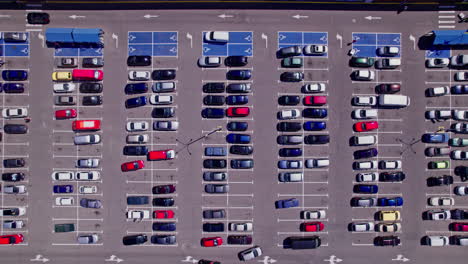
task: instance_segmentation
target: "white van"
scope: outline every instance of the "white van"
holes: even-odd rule
[[[156,105],[165,105],[172,104],[173,102],[173,97],[169,95],[151,95],[149,100],[151,104]]]
[[[225,31],[211,31],[205,33],[205,41],[210,42],[228,42],[229,40],[229,32]]]
[[[353,136],[351,141],[354,146],[358,146],[371,145],[375,144],[377,141],[377,137],[372,135],[368,135],[370,136]]]
[[[383,94],[385,95],[380,95],[378,99],[379,105],[385,107],[405,107],[410,105],[410,98],[407,96],[403,95]]]

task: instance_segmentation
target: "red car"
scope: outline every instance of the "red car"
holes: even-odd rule
[[[327,102],[327,97],[325,96],[306,96],[303,101],[304,105],[319,106],[325,105]]]
[[[6,235],[0,236],[0,244],[18,244],[24,241],[24,238],[22,234],[14,234],[10,235]]]
[[[167,160],[174,159],[175,157],[175,150],[169,149],[165,150],[153,151],[148,152],[147,157],[147,158],[149,161],[162,160]]]
[[[72,129],[75,131],[96,131],[100,130],[101,121],[99,120],[77,120],[72,122]]]
[[[202,238],[201,241],[201,245],[204,247],[214,247],[219,246],[223,244],[223,241],[221,237],[210,237],[206,238]]]
[[[63,110],[57,110],[55,113],[55,118],[60,119],[73,118],[77,117],[77,111],[74,109],[65,109]]]
[[[324,224],[320,222],[305,222],[307,223],[302,223],[300,227],[301,231],[306,232],[315,232],[322,231],[324,228]]]
[[[226,115],[229,117],[245,117],[249,115],[250,109],[247,107],[229,107],[226,111]]]
[[[354,124],[354,129],[356,132],[360,132],[371,131],[379,128],[378,123],[377,121],[366,121],[364,122],[359,122]]]
[[[144,168],[144,161],[142,160],[137,160],[135,161],[127,162],[122,164],[121,166],[121,170],[124,172],[131,171],[139,170]]]
[[[92,81],[99,81],[103,79],[103,71],[101,70],[80,69],[74,69],[72,72],[72,76],[73,80]]]
[[[174,218],[174,212],[171,210],[155,210],[153,213],[153,218],[158,219],[163,219]]]
[[[468,223],[453,223],[453,231],[461,231],[468,232]]]

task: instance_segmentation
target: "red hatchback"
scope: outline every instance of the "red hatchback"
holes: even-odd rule
[[[121,170],[124,172],[130,171],[134,171],[145,168],[144,167],[144,161],[142,160],[138,160],[134,161],[128,162],[122,164],[121,166]]]
[[[148,152],[147,157],[147,158],[149,161],[162,160],[170,160],[175,158],[175,150],[169,149],[165,150],[153,151]]]
[[[221,237],[210,237],[206,238],[202,238],[201,241],[201,245],[204,247],[214,247],[219,246],[223,244],[223,241]]]
[[[157,210],[153,212],[153,218],[156,219],[165,219],[174,218],[174,212],[171,210]]]
[[[72,76],[73,80],[90,81],[99,81],[103,79],[103,71],[101,70],[80,69],[74,69],[72,72]]]
[[[245,117],[249,115],[250,109],[247,107],[229,107],[226,111],[226,115],[229,117]]]
[[[360,132],[371,131],[377,129],[378,129],[379,126],[377,121],[366,121],[364,122],[359,122],[354,124],[354,129],[356,132]]]
[[[327,97],[325,96],[306,96],[303,101],[304,105],[319,106],[321,106],[327,104]]]
[[[18,244],[23,242],[24,240],[24,238],[22,234],[13,234],[11,235],[6,235],[0,236],[0,244]]]
[[[455,223],[451,224],[453,225],[453,231],[459,231],[468,232],[468,223]]]
[[[77,111],[74,109],[66,109],[62,110],[57,110],[55,113],[55,118],[58,119],[62,119],[73,118],[77,117]]]
[[[306,232],[315,232],[322,231],[324,228],[324,224],[320,222],[305,222],[307,223],[302,223],[300,227],[301,231]]]

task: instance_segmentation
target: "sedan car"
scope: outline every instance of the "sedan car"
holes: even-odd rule
[[[3,118],[9,119],[14,118],[23,118],[27,116],[28,116],[28,112],[27,108],[21,107],[19,108],[5,108],[2,110],[2,114]]]
[[[449,93],[449,86],[442,86],[438,87],[432,87],[427,89],[426,91],[426,95],[429,97],[434,97],[448,95]]]
[[[123,155],[137,156],[146,155],[147,155],[148,151],[148,148],[145,146],[124,146],[123,151]]]
[[[456,147],[461,147],[468,146],[468,139],[464,138],[451,138],[448,142],[449,146]]]
[[[223,241],[221,237],[209,237],[205,238],[202,238],[201,241],[201,246],[206,247],[215,247],[219,246],[223,244]]]
[[[348,229],[352,232],[369,232],[374,231],[375,226],[373,222],[354,222],[349,224]]]
[[[444,143],[448,142],[450,137],[448,133],[427,133],[422,135],[422,142],[427,143]]]
[[[442,176],[435,176],[427,178],[427,184],[429,187],[438,186],[449,185],[453,184],[454,180],[452,176],[448,175],[444,175]]]
[[[175,185],[155,185],[157,186],[153,186],[152,191],[153,194],[166,194],[173,193],[177,190],[176,189]]]
[[[198,66],[203,67],[219,67],[221,64],[221,58],[219,57],[208,56],[204,56],[198,59]]]
[[[77,58],[75,58],[69,57],[71,58],[65,57],[60,57],[55,59],[55,63],[58,68],[74,68],[78,66],[78,62]]]
[[[89,106],[102,105],[103,101],[103,97],[101,96],[84,96],[82,99],[82,104],[86,106]]]
[[[394,206],[394,207],[398,206],[402,206],[403,204],[403,198],[401,197],[391,197],[393,198],[381,197],[383,198],[378,198],[377,203],[378,206],[386,207],[390,206]]]
[[[8,158],[3,160],[3,167],[8,168],[15,168],[24,167],[26,163],[24,158]]]
[[[249,115],[250,111],[249,107],[229,107],[226,111],[226,116],[229,117],[246,117]]]
[[[203,98],[203,103],[206,105],[224,105],[225,101],[225,97],[221,95],[208,95]]]
[[[226,78],[229,80],[248,80],[251,78],[252,74],[251,70],[231,70],[226,73]]]
[[[374,182],[378,180],[378,173],[376,172],[369,172],[367,173],[358,173],[356,176],[356,181],[359,182]]]
[[[377,161],[375,160],[371,160],[373,161],[367,161],[353,162],[353,169],[358,170],[364,170],[375,169],[379,166],[377,166]]]
[[[95,199],[81,198],[80,202],[80,206],[84,208],[93,208],[97,209],[102,207],[102,204],[100,200]]]
[[[378,111],[375,109],[354,109],[352,113],[353,118],[358,119],[368,119],[377,118],[378,114]]]
[[[302,155],[302,149],[300,148],[281,148],[278,152],[280,157],[297,157]]]
[[[382,169],[387,169],[385,170],[392,169],[401,169],[402,164],[401,160],[383,160],[379,161],[379,168]]]
[[[397,236],[378,236],[374,238],[374,244],[377,246],[396,246],[400,245],[401,241],[399,237]]]
[[[304,210],[300,212],[300,219],[325,219],[327,215],[325,210]]]
[[[234,145],[229,148],[229,153],[236,155],[251,155],[253,152],[253,148],[254,147],[250,146]]]
[[[32,12],[27,14],[27,20],[28,24],[49,24],[50,20],[50,17],[48,13],[40,12]]]
[[[150,78],[150,72],[148,71],[129,71],[128,75],[128,79],[132,81],[148,81]]]
[[[2,73],[2,77],[4,81],[23,81],[27,80],[28,76],[28,72],[24,70],[3,70]]]
[[[357,132],[361,132],[372,131],[378,129],[379,125],[377,121],[365,121],[363,122],[359,122],[354,124],[354,130]]]
[[[246,66],[248,63],[248,57],[244,56],[227,56],[224,62],[226,66],[231,67],[239,67]]]
[[[277,118],[281,120],[286,120],[295,119],[300,117],[300,111],[297,109],[290,109],[286,110],[282,110],[277,113]]]
[[[99,57],[94,57],[92,58],[83,58],[82,65],[83,67],[92,68],[103,67],[104,65],[104,59]]]
[[[377,93],[382,94],[394,94],[399,92],[401,88],[401,85],[396,83],[383,83],[385,84],[381,84],[377,85],[375,89]]]
[[[323,55],[327,53],[328,51],[328,46],[324,45],[319,45],[316,44],[312,45],[308,45],[304,46],[303,50],[303,54],[306,55]]]
[[[451,94],[457,95],[458,94],[468,94],[468,85],[464,84],[466,85],[458,84],[460,85],[455,85],[451,87]]]
[[[453,110],[453,117],[455,120],[468,121],[468,110]]]
[[[207,108],[203,109],[201,114],[203,118],[217,119],[222,118],[225,116],[225,112],[223,109],[219,108]]]
[[[141,97],[136,97],[127,99],[125,102],[126,109],[127,108],[134,108],[143,106],[147,105],[147,97],[145,96],[139,96]]]
[[[248,101],[249,97],[246,95],[231,95],[226,97],[226,104],[231,105],[243,105],[247,104],[249,100]]]
[[[351,206],[356,207],[369,207],[376,206],[377,204],[377,198],[369,197],[353,197],[351,200]]]
[[[325,96],[305,96],[303,99],[303,104],[307,106],[322,106],[327,104],[327,97]]]
[[[300,102],[300,98],[299,96],[289,95],[283,95],[285,96],[280,96],[278,99],[278,104],[283,105],[298,105]]]
[[[453,132],[463,134],[468,134],[468,123],[454,123],[456,124],[452,124],[451,128]]]
[[[292,199],[279,200],[275,202],[275,205],[276,209],[286,208],[297,207],[299,206],[299,200],[295,198],[290,198]]]
[[[377,54],[380,56],[395,56],[399,55],[400,50],[399,47],[393,46],[384,46],[377,49]]]
[[[454,205],[454,198],[450,197],[432,197],[428,198],[428,204],[432,206],[449,206]]]
[[[330,136],[328,135],[308,135],[304,137],[304,143],[307,144],[326,144],[330,142]]]
[[[260,247],[258,246],[254,246],[256,247],[249,248],[242,251],[238,253],[238,256],[239,260],[244,261],[248,261],[253,259],[262,255],[262,251]]]
[[[445,169],[449,168],[450,165],[448,160],[444,160],[442,161],[430,161],[428,164],[428,168],[431,169]]]
[[[54,185],[53,188],[53,192],[56,193],[73,193],[74,188],[73,187],[72,185]]]
[[[143,56],[139,55],[141,56],[129,56],[127,59],[127,66],[150,66],[151,64],[151,56]]]
[[[149,88],[147,83],[130,83],[125,86],[125,94],[139,94],[148,92],[148,88]]]
[[[468,79],[468,72],[458,72],[456,73],[455,73],[454,77],[455,81],[467,81]]]
[[[371,67],[374,65],[375,61],[375,59],[371,57],[356,57],[352,56],[348,64],[352,67]]]
[[[175,114],[175,108],[173,107],[156,107],[152,109],[151,116],[154,118],[169,118],[174,116]]]
[[[203,175],[203,180],[206,181],[225,181],[227,178],[227,173],[223,172],[204,172]]]
[[[454,188],[454,193],[457,195],[464,196],[468,195],[468,186],[458,186]]]
[[[450,119],[452,115],[450,110],[430,110],[425,112],[425,116],[427,119],[444,120]]]
[[[450,65],[456,67],[460,67],[467,66],[468,64],[468,55],[466,54],[457,54],[459,55],[452,56],[450,59]]]
[[[323,108],[305,108],[302,112],[302,116],[305,118],[326,118],[328,114],[328,113],[327,109]]]
[[[281,132],[296,132],[301,130],[302,128],[302,126],[300,122],[279,122],[277,125],[277,130]]]
[[[281,60],[281,66],[285,68],[299,68],[303,66],[303,59],[299,57],[288,57],[290,58],[285,58]]]
[[[299,82],[303,80],[304,80],[304,73],[300,72],[283,72],[280,76],[280,80],[284,82]]]
[[[232,169],[249,169],[253,168],[254,164],[254,163],[253,159],[233,159],[232,161],[231,159],[231,164],[230,164]]]
[[[324,83],[308,83],[301,87],[301,92],[304,93],[322,93],[326,91],[326,84]]]
[[[356,70],[352,72],[352,77],[354,80],[367,81],[371,81],[375,79],[375,72],[371,70]]]
[[[148,240],[146,235],[142,234],[140,234],[136,235],[124,236],[122,240],[124,246],[125,245],[127,246],[132,245],[137,245],[146,243],[147,241]]]
[[[457,160],[467,160],[468,158],[468,153],[467,151],[455,150],[456,151],[452,151],[450,155],[452,159]]]
[[[122,172],[134,171],[145,168],[144,167],[144,161],[142,160],[138,160],[134,161],[128,162],[122,164],[121,167]]]
[[[301,55],[302,53],[302,48],[299,46],[291,46],[289,47],[284,47],[280,49],[279,49],[277,53],[278,57],[285,57]]]
[[[353,186],[353,192],[356,193],[374,194],[378,192],[378,186],[376,185],[360,184],[358,184]]]
[[[450,62],[451,61],[447,58],[429,58],[428,60],[427,58],[425,64],[427,68],[443,68],[448,66]]]
[[[225,193],[229,192],[229,185],[225,184],[206,184],[204,189],[206,193]]]
[[[377,103],[377,97],[375,96],[357,96],[352,98],[352,104],[356,106],[375,106]]]
[[[424,219],[439,221],[440,220],[450,220],[451,218],[451,214],[450,210],[444,209],[437,209],[435,210],[429,210],[423,213]]]
[[[278,161],[278,168],[281,169],[301,169],[303,166],[303,162],[300,160],[282,160]]]
[[[16,182],[23,181],[25,178],[25,174],[22,172],[17,172],[19,173],[14,172],[10,172],[8,173],[3,173],[1,177],[1,180],[8,182]]]
[[[144,121],[139,121],[135,122],[127,122],[126,126],[126,130],[129,132],[140,131],[144,131],[148,130],[148,122]]]
[[[235,223],[231,222],[230,224],[229,222],[229,229],[230,231],[239,232],[245,232],[252,231],[253,229],[253,225],[251,222]]]
[[[214,219],[225,218],[226,214],[225,210],[223,209],[218,209],[214,210],[204,210],[203,213],[203,218],[208,219]]]
[[[227,161],[224,159],[205,159],[203,162],[203,167],[209,169],[215,168],[219,169],[226,168],[227,164]]]
[[[24,238],[22,234],[12,234],[10,235],[4,235],[0,236],[0,244],[19,244],[23,242],[24,240]]]
[[[372,148],[368,149],[358,150],[353,153],[355,159],[371,158],[377,156],[378,154],[378,152],[376,148]]]
[[[324,224],[321,222],[306,222],[300,224],[300,230],[303,232],[318,232],[323,230],[324,228]]]

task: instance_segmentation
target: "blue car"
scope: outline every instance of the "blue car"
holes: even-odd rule
[[[8,81],[22,81],[27,80],[28,76],[28,75],[27,71],[21,70],[5,70],[3,71],[2,72],[2,76],[3,80]]]
[[[145,93],[147,92],[149,88],[147,83],[130,83],[125,86],[125,93],[128,94],[138,94]]]
[[[403,198],[401,197],[385,198],[385,197],[383,198],[378,198],[378,202],[377,200],[378,206],[402,206],[403,204]]]
[[[147,100],[146,96],[139,96],[141,97],[136,97],[127,99],[125,103],[127,109],[128,108],[134,108],[144,106],[147,104]]]
[[[425,133],[427,134],[423,134],[422,139],[423,142],[426,143],[447,143],[449,139],[449,133]]]
[[[127,205],[142,205],[149,204],[149,197],[147,196],[128,196],[127,199]]]
[[[248,96],[246,95],[231,95],[226,97],[226,103],[229,105],[243,105],[248,103]]]
[[[327,116],[327,109],[321,108],[307,108],[302,111],[302,113],[303,117],[308,118],[326,118]]]
[[[237,121],[235,122],[229,122],[226,127],[227,127],[227,130],[232,131],[246,131],[248,128],[248,124],[247,122],[243,122]]]
[[[56,193],[73,193],[73,186],[71,185],[54,185],[53,188],[53,192]]]
[[[451,94],[468,94],[468,85],[464,84],[466,85],[456,85],[451,87]]]
[[[357,184],[359,185],[354,185],[353,190],[354,193],[359,193],[374,194],[378,192],[378,186],[376,185],[371,185],[361,184]]]
[[[251,139],[250,135],[244,134],[237,134],[231,133],[226,136],[226,140],[228,143],[235,144],[249,144],[251,140]]]
[[[20,83],[6,83],[3,85],[3,89],[5,93],[23,93],[25,89],[24,86],[24,84]]]
[[[370,158],[374,157],[378,155],[378,152],[376,148],[372,148],[368,149],[358,150],[354,152],[354,158],[357,159]]]
[[[225,112],[224,109],[220,108],[206,108],[202,110],[202,117],[207,118],[222,118],[225,116]]]
[[[153,231],[176,231],[176,223],[172,222],[154,222],[152,226]]]
[[[275,202],[275,205],[276,209],[286,208],[297,207],[299,206],[299,200],[298,200],[295,198],[290,198],[292,199],[279,200]]]
[[[251,78],[251,70],[231,70],[227,72],[226,77],[229,80],[247,80]]]
[[[303,126],[304,130],[309,131],[316,131],[325,130],[326,128],[326,122],[310,121],[306,121],[308,122],[304,122]]]
[[[279,151],[279,156],[282,157],[297,157],[302,155],[302,149],[300,148],[281,148]]]

